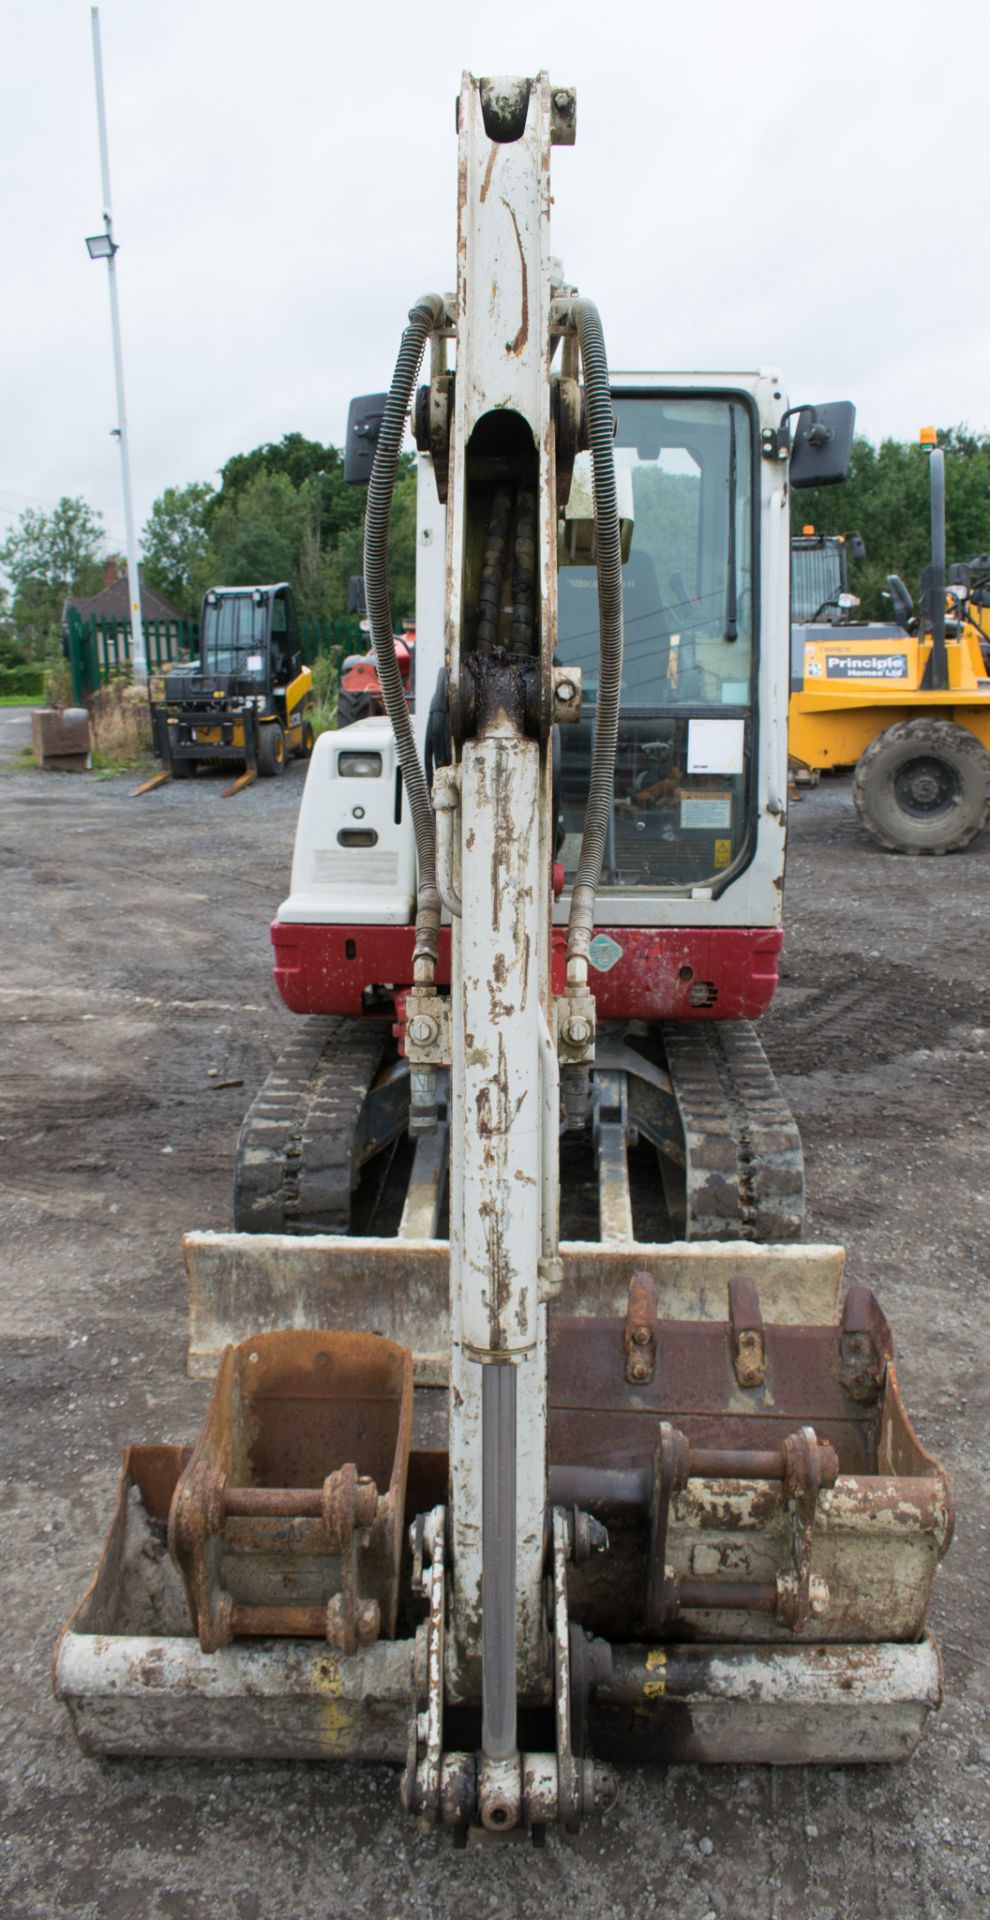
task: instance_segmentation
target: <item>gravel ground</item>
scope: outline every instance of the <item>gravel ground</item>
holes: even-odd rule
[[[190,1439],[198,1424],[206,1389],[185,1379],[181,1230],[228,1224],[231,1159],[241,1116],[291,1025],[271,985],[267,925],[287,883],[300,770],[222,802],[215,777],[129,801],[129,783],[20,771],[12,757],[26,735],[23,715],[0,713],[3,898],[6,911],[0,991],[6,1054],[1,1107],[5,1272],[1,1291],[5,1646],[2,1686],[0,1910],[6,1919],[275,1920],[275,1916],[539,1916],[566,1908],[584,1920],[666,1915],[669,1920],[934,1920],[990,1916],[990,1692],[985,1635],[988,1583],[987,1191],[984,1131],[990,1075],[990,996],[984,960],[990,837],[956,858],[918,862],[879,854],[856,828],[846,780],[824,784],[793,809],[784,979],[763,1036],[802,1126],[809,1172],[810,1236],[848,1245],[851,1276],[874,1284],[893,1324],[907,1404],[924,1440],[953,1470],[959,1510],[957,1537],[936,1589],[935,1618],[946,1660],[946,1701],[913,1761],[897,1768],[623,1770],[618,1808],[575,1840],[455,1852],[408,1824],[390,1771],[305,1765],[97,1762],[81,1757],[48,1683],[54,1635],[89,1579],[109,1517],[120,1449],[127,1439]]]

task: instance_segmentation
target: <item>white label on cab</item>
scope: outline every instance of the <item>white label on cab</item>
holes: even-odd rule
[[[699,829],[723,832],[731,830],[732,800],[731,794],[717,795],[710,794],[698,795],[680,794],[680,829]]]
[[[724,719],[692,718],[688,723],[687,773],[692,774],[742,774],[744,761],[744,735],[745,721],[741,718]]]

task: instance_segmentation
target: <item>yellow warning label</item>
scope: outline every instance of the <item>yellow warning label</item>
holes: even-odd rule
[[[661,1699],[665,1693],[667,1656],[663,1648],[655,1648],[647,1653],[645,1665],[649,1676],[644,1682],[643,1687],[644,1699]]]
[[[342,1692],[342,1681],[338,1663],[332,1656],[325,1654],[312,1663],[311,1673],[315,1688],[324,1697],[319,1712],[321,1727],[321,1746],[330,1754],[337,1752],[350,1732],[351,1715],[348,1705],[339,1697]]]
[[[730,864],[731,860],[732,842],[727,838],[719,838],[714,841],[714,866],[716,870],[722,869]]]

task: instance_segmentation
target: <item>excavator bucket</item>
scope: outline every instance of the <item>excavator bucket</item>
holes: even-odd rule
[[[189,1311],[188,1371],[193,1378],[213,1378],[225,1348],[255,1333],[286,1327],[327,1326],[384,1333],[411,1348],[417,1387],[447,1387],[449,1376],[449,1247],[443,1240],[194,1232],[183,1236]],[[563,1279],[559,1309],[575,1316],[624,1312],[632,1273],[644,1267],[655,1274],[670,1316],[685,1320],[721,1315],[730,1276],[752,1276],[768,1318],[827,1323],[835,1318],[844,1267],[842,1248],[807,1244],[766,1246],[749,1243],[666,1243],[615,1248],[594,1242],[562,1243]]]
[[[548,1495],[554,1511],[592,1516],[609,1547],[577,1556],[567,1575],[571,1654],[586,1746],[600,1760],[842,1762],[906,1757],[941,1697],[941,1662],[924,1625],[935,1573],[952,1533],[948,1478],[916,1439],[897,1384],[888,1325],[867,1288],[841,1293],[842,1255],[838,1248],[668,1245],[619,1250],[565,1243],[563,1292],[550,1318]],[[191,1372],[217,1374],[203,1432],[195,1447],[133,1446],[126,1452],[114,1518],[94,1582],[62,1632],[56,1656],[56,1686],[87,1752],[373,1758],[405,1763],[413,1714],[428,1703],[422,1521],[446,1490],[447,1250],[444,1242],[295,1241],[277,1236],[190,1235]],[[258,1320],[286,1322],[292,1315],[333,1317],[334,1331],[258,1331]],[[400,1340],[349,1329],[390,1324]]]
[[[56,1694],[65,1702],[82,1749],[89,1754],[218,1757],[326,1758],[334,1755],[401,1763],[407,1751],[410,1716],[416,1709],[412,1642],[381,1640],[355,1657],[342,1656],[312,1637],[234,1639],[218,1658],[203,1652],[189,1612],[186,1590],[167,1549],[169,1511],[190,1451],[173,1445],[140,1445],[126,1448],[114,1517],[94,1581],[59,1638],[54,1669]]]

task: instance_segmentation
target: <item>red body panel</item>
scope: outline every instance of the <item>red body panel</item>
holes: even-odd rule
[[[369,691],[380,697],[378,666],[372,653],[360,656],[350,656],[344,661],[341,682],[342,687],[349,692]],[[402,679],[408,693],[411,664],[410,646],[396,638],[395,647],[396,659]]]
[[[600,929],[596,933],[622,950],[607,971],[589,970],[600,1019],[756,1019],[768,1006],[775,990],[782,933],[774,929]],[[274,978],[289,1010],[304,1014],[358,1015],[364,1010],[363,991],[372,986],[408,989],[412,982],[413,927],[343,926],[275,922],[270,930],[275,952]],[[564,992],[566,928],[553,929],[552,976],[554,993]],[[450,934],[446,927],[440,933],[438,984],[449,984]]]

